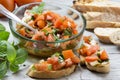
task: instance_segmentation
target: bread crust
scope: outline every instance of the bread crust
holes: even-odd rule
[[[93,29],[98,27],[103,28],[120,28],[120,22],[110,22],[98,21],[87,21],[87,24],[86,29]]]
[[[67,68],[55,71],[42,71],[32,70],[30,66],[30,68],[27,74],[29,76],[35,78],[58,78],[69,75],[74,72],[74,71],[76,67],[76,65],[72,65],[72,66]]]
[[[95,35],[98,37],[101,42],[108,43],[114,43],[110,40],[110,36],[113,35],[114,32],[120,30],[120,28],[95,28],[94,31]]]
[[[74,2],[74,6],[78,11],[83,12],[87,12],[89,11],[92,12],[90,11],[95,12],[108,12],[113,13],[120,14],[120,11],[119,2],[112,1],[106,0],[101,0],[97,1],[93,0],[89,2],[85,1],[87,2],[83,2],[79,1]]]
[[[110,63],[109,62],[105,65],[93,66],[92,66],[86,62],[86,65],[89,70],[102,73],[108,73],[110,70]]]
[[[110,41],[115,44],[118,45],[120,45],[120,30],[113,32],[110,36]]]

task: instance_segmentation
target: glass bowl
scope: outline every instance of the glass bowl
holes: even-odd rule
[[[44,10],[49,10],[57,13],[63,16],[67,16],[67,17],[72,19],[75,18],[74,21],[77,25],[76,29],[78,32],[78,34],[71,37],[67,39],[63,40],[56,41],[54,42],[50,42],[42,41],[32,40],[28,38],[23,36],[18,33],[16,28],[17,24],[16,22],[10,19],[9,21],[9,25],[12,32],[14,36],[14,39],[18,39],[14,41],[20,42],[19,43],[19,46],[24,48],[29,52],[27,53],[42,57],[46,57],[50,56],[56,52],[61,52],[62,50],[73,49],[81,42],[81,38],[85,29],[86,25],[85,19],[84,18],[81,13],[77,11],[72,8],[64,6],[65,5],[55,4],[53,2],[53,4],[45,2],[45,5]],[[20,7],[16,9],[13,13],[19,17],[21,20],[24,16],[24,12],[28,9],[30,9],[35,6],[41,4],[39,3],[30,3],[32,4],[27,4]],[[32,45],[25,45],[28,43],[32,43]],[[54,47],[48,46],[50,45],[54,45]],[[76,16],[78,17],[75,17]]]

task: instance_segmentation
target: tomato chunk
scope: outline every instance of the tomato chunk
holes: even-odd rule
[[[92,62],[98,60],[98,57],[96,56],[87,56],[86,58],[85,56],[85,61],[88,62]]]
[[[103,60],[107,60],[108,58],[108,57],[107,53],[104,49],[100,55],[100,59]]]

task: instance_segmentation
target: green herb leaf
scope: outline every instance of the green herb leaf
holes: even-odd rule
[[[13,72],[17,72],[19,70],[19,66],[17,64],[13,63],[11,64],[10,65],[10,70]]]
[[[0,34],[0,40],[8,40],[9,36],[10,33],[6,31],[1,31]]]
[[[48,70],[52,70],[52,64],[49,64],[48,66]]]
[[[7,66],[6,61],[2,62],[0,64],[0,79],[4,77],[7,72]]]
[[[3,26],[0,22],[0,31],[5,31],[5,29],[4,24]]]
[[[36,14],[34,13],[41,14],[43,11],[45,3],[43,2],[38,6],[36,6],[32,8],[33,9],[29,11],[34,14]]]
[[[53,54],[52,57],[59,57],[60,55],[61,54],[57,52]]]
[[[65,29],[64,31],[64,35],[68,35],[71,36],[72,35],[72,31],[69,29]]]
[[[15,64],[21,64],[26,60],[27,56],[27,51],[25,49],[21,48],[17,50],[17,55],[15,60]]]
[[[13,63],[14,59],[15,61],[16,55],[16,51],[14,47],[8,42],[7,43],[7,58],[10,63]]]
[[[7,48],[6,41],[0,41],[0,53],[6,53]]]

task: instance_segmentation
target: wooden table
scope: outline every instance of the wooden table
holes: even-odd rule
[[[74,73],[66,77],[65,77],[58,79],[54,79],[57,80],[120,80],[120,47],[110,44],[104,44],[100,42],[99,41],[97,37],[92,33],[94,32],[88,31],[86,30],[84,34],[85,35],[92,35],[96,41],[97,40],[100,43],[101,47],[105,48],[109,54],[111,66],[111,69],[109,73],[105,74],[100,73],[92,72],[87,69],[85,68],[87,67],[78,67]],[[20,71],[14,74],[10,73],[7,74],[3,80],[34,80],[36,79],[29,78],[26,74],[27,71],[29,66],[34,62],[38,61],[33,58],[32,59],[30,55],[28,58],[29,61],[27,61],[23,64],[22,63]],[[44,0],[45,1],[50,1],[48,2],[52,3],[52,1],[54,1],[58,2],[62,4],[62,3],[67,5],[70,6],[72,5],[72,0],[56,0],[58,1],[54,0]],[[8,19],[5,18],[3,19],[0,18],[0,23],[1,23],[6,27],[7,31],[10,31],[8,23]],[[14,40],[13,36],[12,35],[11,33],[9,41],[10,41],[10,42]],[[24,66],[25,63],[26,66]],[[46,80],[48,80],[47,78]]]

